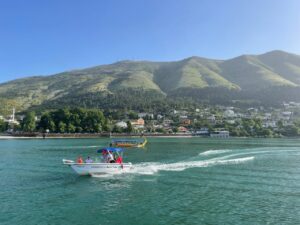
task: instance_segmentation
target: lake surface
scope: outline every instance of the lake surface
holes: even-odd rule
[[[133,149],[127,150],[124,159],[133,163],[135,167],[131,173],[100,178],[82,177],[75,174],[71,168],[62,165],[62,158],[76,159],[78,155],[97,157],[96,150],[101,146],[106,146],[110,139],[92,139],[0,140],[0,224],[65,224],[95,225],[110,224],[147,224],[152,225],[173,224],[300,224],[300,140],[294,139],[228,139],[178,138],[150,138],[146,149]]]

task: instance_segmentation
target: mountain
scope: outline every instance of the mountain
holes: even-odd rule
[[[227,60],[217,60],[198,57],[192,57],[172,62],[122,61],[107,65],[103,65],[85,69],[69,71],[49,76],[37,76],[20,79],[0,84],[0,102],[1,106],[0,113],[5,114],[14,106],[20,111],[32,108],[54,108],[66,106],[78,106],[108,108],[114,108],[130,106],[146,105],[147,101],[153,106],[155,102],[167,99],[190,98],[200,102],[216,103],[229,102],[233,100],[261,102],[260,103],[270,102],[269,96],[272,101],[297,100],[300,86],[300,56],[282,51],[273,51],[260,55],[244,55]]]

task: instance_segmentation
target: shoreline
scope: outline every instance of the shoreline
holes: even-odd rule
[[[0,140],[11,139],[73,139],[88,138],[92,139],[99,138],[131,138],[129,137],[136,138],[140,138],[141,136],[142,135],[130,134],[116,134],[110,135],[106,133],[88,134],[83,134],[79,133],[73,134],[55,134],[53,133],[44,135],[41,133],[32,133],[22,134],[18,133],[20,134],[0,134]],[[147,135],[143,135],[143,137],[151,137],[170,138],[187,138],[196,137],[191,134],[145,134]]]
[[[180,133],[174,134],[144,134],[143,136],[134,134],[112,134],[112,135],[105,133],[86,134],[82,133],[70,134],[58,134],[54,133],[43,135],[43,133],[28,133],[24,134],[19,133],[17,134],[0,134],[0,140],[23,139],[85,139],[108,138],[140,138],[144,137],[149,138],[153,137],[162,138],[189,138],[222,139],[229,139],[233,138],[244,139],[253,138],[264,139],[273,138],[271,139],[286,138],[299,138],[297,137],[238,137],[232,136],[225,138],[220,137],[198,136],[190,134],[178,134]]]

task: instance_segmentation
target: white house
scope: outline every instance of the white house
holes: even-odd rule
[[[292,116],[293,113],[289,111],[284,111],[286,112],[282,112],[281,115],[281,119],[286,120],[290,120]]]
[[[208,119],[210,123],[215,123],[216,121],[215,115],[209,115],[211,116],[207,117],[207,121]]]
[[[225,121],[229,124],[235,124],[235,120],[231,119]]]
[[[264,116],[265,121],[266,120],[270,120],[272,116],[272,114],[270,113],[265,113]]]
[[[235,114],[233,110],[229,109],[228,109],[224,111],[223,116],[226,118],[231,118],[235,117]]]
[[[300,103],[294,102],[289,102],[290,105],[296,107],[300,107]]]
[[[292,112],[288,111],[284,111],[286,112],[282,112],[282,114],[283,116],[288,117],[292,115]]]
[[[141,118],[143,118],[147,116],[151,118],[152,119],[154,119],[154,114],[150,113],[138,113],[138,117]]]
[[[271,127],[272,128],[276,128],[277,126],[276,121],[266,121],[263,123],[263,127],[266,128]]]
[[[121,122],[117,122],[115,125],[118,127],[123,128],[127,128],[127,123],[123,121],[119,121]]]
[[[159,125],[154,125],[152,126],[156,129],[161,128],[163,128],[163,125],[157,124]]]
[[[229,138],[229,131],[223,130],[221,131],[215,131],[210,133],[210,137],[219,138]]]

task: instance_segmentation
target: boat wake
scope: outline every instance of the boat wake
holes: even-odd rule
[[[212,155],[226,153],[233,151],[231,150],[224,149],[220,150],[209,150],[198,154],[201,155]]]
[[[151,175],[156,173],[160,171],[182,171],[190,168],[205,167],[219,165],[234,164],[238,164],[246,162],[254,159],[254,156],[248,156],[250,157],[246,157],[231,159],[226,159],[218,158],[206,160],[192,161],[188,161],[173,163],[150,163],[152,162],[136,164],[132,170],[128,173],[144,174],[147,175]]]
[[[89,146],[50,146],[54,149],[61,150],[80,150],[93,149],[98,148],[101,146],[91,145]],[[35,148],[41,150],[46,150],[50,148],[47,146],[43,146],[45,147],[38,146],[40,147]]]
[[[200,153],[194,158],[188,161],[183,161],[172,163],[158,163],[152,162],[142,163],[134,165],[134,167],[131,171],[131,173],[142,174],[150,174],[148,175],[154,174],[160,171],[181,171],[192,168],[203,167],[215,166],[219,165],[240,164],[245,163],[249,161],[254,160],[256,156],[271,155],[278,154],[287,153],[291,154],[293,152],[300,153],[299,149],[290,149],[290,150],[278,148],[279,149],[268,150],[268,148],[260,148],[258,149],[249,149],[240,151],[238,150],[236,151],[227,149],[213,150],[208,150],[204,152]],[[200,156],[202,159],[199,159]],[[205,157],[206,159],[202,158]]]
[[[152,175],[157,173],[161,171],[183,171],[187,169],[195,168],[208,167],[222,165],[226,165],[241,164],[246,163],[255,159],[256,158],[262,159],[266,156],[269,157],[280,154],[299,154],[300,152],[299,148],[291,149],[286,149],[278,148],[274,149],[264,148],[255,148],[253,149],[231,150],[227,149],[211,150],[204,151],[193,157],[183,161],[175,162],[150,162],[140,163],[134,164],[132,169],[126,173],[137,175]]]

